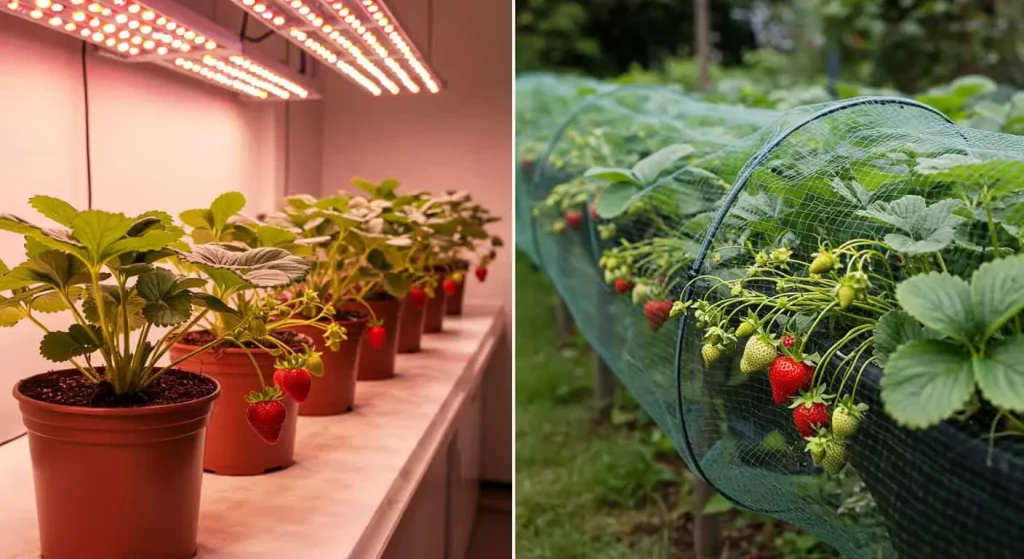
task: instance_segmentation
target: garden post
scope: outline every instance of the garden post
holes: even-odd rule
[[[575,330],[572,316],[564,300],[556,294],[557,301],[556,310],[556,348],[560,350],[568,346],[569,341]]]
[[[698,511],[703,511],[706,505],[714,495],[714,491],[709,484],[701,480],[697,479],[695,483],[693,494],[693,510],[697,512],[694,516],[693,534],[695,555],[699,559],[707,559],[720,557],[722,545],[720,514],[704,514]]]

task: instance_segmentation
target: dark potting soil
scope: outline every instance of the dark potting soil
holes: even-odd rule
[[[341,323],[361,320],[368,317],[368,313],[359,311],[347,310],[338,310],[335,314],[332,319],[334,322]]]
[[[271,336],[296,351],[302,351],[306,345],[312,346],[313,342],[308,337],[293,331],[274,331]],[[199,330],[190,332],[181,338],[181,343],[189,346],[200,347],[212,342],[217,338],[214,334],[205,330]],[[223,348],[237,348],[235,344],[227,341],[223,341],[209,349],[213,351]],[[243,342],[244,346],[249,349],[259,349],[260,347],[251,342]]]
[[[119,395],[115,393],[112,385],[104,380],[97,385],[78,373],[53,372],[27,379],[21,384],[19,391],[26,397],[43,402],[69,406],[97,408],[126,408],[177,404],[197,400],[212,394],[216,389],[216,384],[211,380],[201,375],[171,369],[160,376],[141,392]]]

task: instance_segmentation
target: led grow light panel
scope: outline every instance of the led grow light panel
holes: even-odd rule
[[[327,66],[339,72],[375,96],[382,95],[385,91],[395,96],[403,91],[415,94],[425,90],[435,94],[440,91],[439,81],[411,40],[382,2],[372,0],[231,0],[236,4]]]
[[[9,13],[101,47],[104,53],[124,61],[154,63],[256,99],[310,99],[319,97],[290,70],[246,52],[239,39],[212,22],[167,0],[0,0],[0,13]]]

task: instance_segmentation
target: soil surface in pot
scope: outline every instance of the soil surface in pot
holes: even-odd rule
[[[305,345],[312,345],[312,341],[307,337],[295,332],[289,331],[276,331],[270,334],[272,337],[285,344],[292,349],[298,351],[302,351]],[[182,344],[195,347],[201,347],[215,340],[216,336],[211,332],[204,330],[190,332],[183,336],[180,341]],[[211,351],[221,348],[238,348],[235,344],[227,341],[223,341],[209,349]],[[260,347],[252,342],[242,342],[248,349],[260,349]]]
[[[197,400],[212,394],[217,388],[215,383],[209,379],[200,375],[171,369],[160,376],[144,390],[138,393],[118,395],[114,393],[112,385],[106,382],[95,384],[80,374],[69,375],[65,373],[49,373],[24,380],[19,390],[24,396],[43,402],[71,406],[101,408],[121,408],[177,404]]]

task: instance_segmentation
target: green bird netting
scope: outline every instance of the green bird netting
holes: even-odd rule
[[[677,92],[633,86],[594,96],[565,123],[537,165],[535,180],[516,194],[534,209],[517,230],[531,229],[536,259],[563,297],[580,331],[673,442],[692,470],[735,504],[800,526],[851,558],[1016,558],[1024,524],[1017,505],[1024,496],[1024,447],[1017,436],[1024,432],[1024,336],[1021,317],[1024,301],[1024,163],[1024,138],[956,126],[937,110],[912,100],[892,97],[859,98],[775,112],[707,104]]]
[[[538,73],[519,76],[516,80],[516,103],[515,178],[517,192],[526,189],[533,176],[534,162],[542,156],[550,141],[557,133],[558,128],[587,98],[613,87],[599,81],[580,77]],[[536,262],[533,252],[534,245],[530,229],[516,235],[517,248]],[[528,222],[531,207],[527,199],[516,197],[516,221]]]

